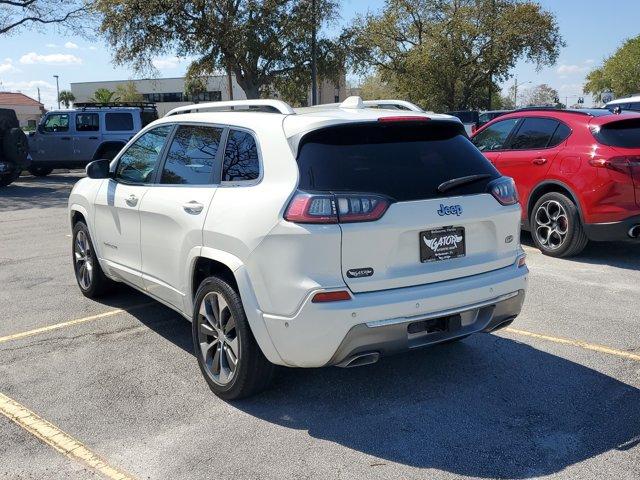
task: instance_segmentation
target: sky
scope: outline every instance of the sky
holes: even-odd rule
[[[44,106],[51,109],[55,106],[56,90],[54,75],[59,75],[60,90],[69,89],[71,82],[117,80],[137,78],[135,72],[126,66],[114,66],[111,61],[112,53],[104,40],[98,37],[90,40],[67,33],[61,33],[51,26],[40,31],[25,29],[8,36],[0,36],[0,91],[20,91],[37,99],[38,86]],[[561,102],[575,103],[578,96],[583,96],[582,91],[585,75],[618,49],[624,40],[640,34],[640,0],[617,0],[609,4],[600,0],[540,0],[543,7],[556,15],[562,36],[568,45],[562,49],[557,65],[536,71],[535,65],[519,62],[512,72],[524,88],[543,83],[547,83],[559,91]],[[338,33],[342,27],[350,24],[358,13],[377,11],[384,5],[384,0],[341,0],[340,21],[328,28],[329,33]],[[184,75],[189,61],[168,55],[152,59],[161,77],[176,77]],[[513,84],[513,78],[503,85],[504,91]],[[591,99],[585,95],[586,106],[590,105]]]

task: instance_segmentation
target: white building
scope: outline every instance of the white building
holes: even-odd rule
[[[226,75],[208,77],[207,91],[194,99],[188,98],[184,93],[184,77],[151,79],[106,81],[71,83],[71,90],[77,102],[87,102],[99,88],[104,88],[115,92],[119,86],[126,86],[130,81],[134,84],[137,90],[143,97],[145,101],[156,103],[160,117],[170,110],[176,107],[204,101],[217,101],[230,99],[228,84],[228,79]],[[346,82],[343,75],[337,85],[330,81],[326,80],[319,82],[319,103],[330,103],[342,101],[347,97]],[[246,99],[246,94],[232,76],[233,100],[239,100]]]

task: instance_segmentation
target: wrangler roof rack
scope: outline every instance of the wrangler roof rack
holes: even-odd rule
[[[84,109],[89,108],[141,108],[156,109],[156,104],[152,102],[109,102],[105,103],[95,102],[73,102],[74,108]]]
[[[285,102],[279,100],[265,99],[255,99],[251,100],[223,101],[202,103],[187,105],[175,108],[166,113],[164,117],[185,113],[190,113],[212,111],[258,111],[272,113],[277,113],[285,115],[296,114],[290,105]]]

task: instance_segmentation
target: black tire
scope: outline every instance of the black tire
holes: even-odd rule
[[[29,150],[28,140],[23,131],[19,128],[11,128],[3,133],[2,138],[2,152],[4,156],[4,160],[20,167],[22,167],[26,162]]]
[[[0,187],[4,187],[9,185],[19,178],[21,172],[19,171],[13,173],[7,174],[0,176]]]
[[[96,257],[95,252],[88,228],[84,222],[79,221],[73,226],[72,237],[72,259],[76,280],[83,295],[89,298],[99,298],[110,292],[113,286],[114,282],[105,276]],[[81,279],[81,265],[76,256],[77,250],[77,244],[80,234],[85,236],[89,254],[87,263],[90,263],[91,269],[91,280],[88,285],[84,285]]]
[[[217,396],[225,400],[235,400],[256,394],[268,387],[272,378],[275,366],[267,360],[257,343],[252,333],[238,292],[223,278],[213,276],[205,279],[201,284],[195,296],[192,330],[195,355],[202,373],[210,388]],[[215,368],[207,365],[203,351],[204,345],[210,340],[214,347],[207,350],[217,351],[218,343],[206,333],[199,333],[202,329],[201,325],[205,324],[208,330],[213,331],[211,322],[207,321],[204,316],[199,313],[204,300],[215,296],[216,294],[224,300],[228,309],[220,317],[226,316],[228,322],[234,321],[233,330],[229,332],[237,341],[237,364],[227,384],[221,384],[215,381]],[[216,357],[211,353],[213,363]]]
[[[577,207],[570,198],[559,192],[551,192],[542,196],[535,204],[531,213],[530,226],[533,240],[537,248],[544,254],[552,257],[565,258],[579,254],[588,245],[588,238],[584,230]],[[556,225],[552,229],[543,225],[549,216],[545,213],[550,208],[554,209],[562,207],[558,211],[564,210],[565,216],[561,213],[555,224],[551,220],[550,225]],[[549,235],[546,242],[544,237],[548,231],[556,232]],[[564,238],[559,232],[565,231]],[[566,216],[566,223],[562,218]],[[557,241],[562,238],[561,242]]]
[[[39,177],[44,177],[50,174],[53,170],[53,168],[45,167],[32,166],[27,170],[33,175]]]

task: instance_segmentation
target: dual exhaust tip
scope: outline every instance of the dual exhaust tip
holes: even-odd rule
[[[639,224],[630,228],[628,232],[628,236],[631,238],[637,239],[640,238],[640,224]]]

